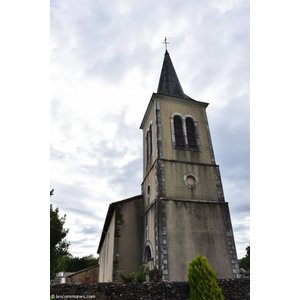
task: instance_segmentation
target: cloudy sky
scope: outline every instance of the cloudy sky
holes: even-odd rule
[[[184,92],[194,99],[210,103],[207,111],[216,160],[220,167],[225,197],[229,204],[239,259],[245,254],[245,249],[250,242],[249,147],[249,0],[243,0],[139,1],[51,0],[50,38],[51,42],[51,187],[56,190],[51,202],[60,209],[61,214],[67,214],[66,226],[69,230],[68,239],[71,243],[70,251],[74,256],[95,255],[109,203],[140,194],[142,178],[142,133],[139,127],[152,93],[156,92],[165,49],[162,41],[166,35],[169,42],[168,49]]]

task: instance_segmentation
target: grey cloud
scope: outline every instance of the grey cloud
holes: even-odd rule
[[[246,252],[245,251],[246,247],[249,246],[250,242],[250,238],[249,234],[250,226],[247,220],[247,218],[244,222],[240,220],[237,221],[235,218],[232,218],[232,223],[234,234],[237,251],[238,257],[240,259],[244,256]]]
[[[67,18],[62,12],[61,14],[54,4],[51,16],[52,20],[51,24],[55,31],[55,35],[60,37],[61,41],[65,43],[66,37],[70,40],[76,40],[75,45],[70,50],[84,62],[87,73],[118,81],[122,78],[127,68],[131,68],[138,63],[143,65],[143,69],[153,66],[153,61],[154,56],[150,46],[151,40],[144,42],[142,38],[138,39],[137,37],[143,37],[151,30],[159,29],[161,25],[161,20],[167,20],[168,16],[182,18],[186,10],[194,12],[180,1],[178,1],[172,6],[161,2],[157,5],[151,1],[147,2],[131,3],[128,13],[118,14],[118,10],[113,8],[115,4],[107,5],[98,1],[93,1],[89,4],[77,2],[77,5],[62,5],[58,7],[67,13]],[[131,43],[135,43],[136,49],[132,54],[126,46]],[[65,33],[71,29],[75,33],[70,37]],[[145,14],[145,11],[152,11],[152,13]],[[126,28],[126,35],[121,29]],[[201,8],[203,11],[203,3]]]
[[[128,164],[121,168],[117,169],[112,180],[112,185],[121,191],[125,198],[139,194],[140,194],[140,186],[142,179],[142,162],[140,158],[130,161]]]
[[[243,178],[237,179],[239,178],[229,179],[225,177],[222,178],[224,191],[226,201],[229,202],[230,209],[233,215],[237,215],[241,217],[249,215],[250,201],[249,185],[249,181],[247,178]]]
[[[245,229],[236,232],[235,237],[235,241],[239,244],[241,244],[241,246],[244,250],[250,243],[249,236],[248,237],[249,229],[250,228],[243,228]]]
[[[75,233],[84,234],[85,234],[85,236],[84,240],[88,240],[91,239],[91,236],[97,236],[97,240],[101,232],[101,231],[98,224],[101,224],[105,219],[105,217],[99,216],[94,223],[91,223],[92,220],[88,218],[81,219],[77,218],[79,217],[75,218],[74,223],[75,224],[77,225],[76,230],[74,230]],[[86,236],[90,236],[89,238]]]
[[[242,223],[238,223],[234,225],[234,228],[236,232],[243,231],[247,230],[248,232],[249,228],[249,224]]]
[[[225,107],[216,114],[213,115],[211,120],[209,120],[216,161],[220,165],[221,173],[226,177],[233,179],[240,179],[241,177],[249,179],[250,155],[250,133],[249,110],[248,97],[244,99],[238,98],[234,99]]]
[[[121,111],[120,113],[110,115],[110,121],[118,124],[116,134],[109,139],[102,139],[99,135],[99,141],[91,146],[87,151],[88,156],[96,160],[96,164],[92,166],[81,164],[79,167],[80,171],[99,178],[106,178],[115,183],[122,182],[122,177],[126,177],[126,169],[130,168],[130,172],[136,172],[141,171],[142,165],[142,141],[139,130],[134,126],[126,124],[125,119],[125,111]],[[120,160],[125,156],[127,152],[132,152],[132,147],[136,148],[139,149],[133,156],[138,157],[134,163],[133,162],[134,167],[130,167],[131,163],[124,168],[119,167],[116,162]],[[132,170],[135,166],[139,170]],[[142,179],[140,177],[139,180],[138,187]]]
[[[78,199],[78,197],[82,199],[88,198],[92,195],[90,195],[85,187],[83,187],[81,183],[67,184],[58,183],[54,182],[55,190],[55,194],[58,199],[60,196],[61,195],[66,195],[67,199],[66,198],[63,200],[67,201],[72,202],[77,199]]]
[[[93,219],[97,221],[100,219],[97,213],[92,209],[88,208],[85,204],[85,202],[88,202],[92,197],[87,188],[83,186],[79,183],[73,183],[68,185],[56,182],[52,182],[51,186],[54,188],[54,195],[51,199],[51,202],[61,210],[67,214],[71,214],[76,215],[83,219]]]
[[[120,78],[126,68],[131,67],[138,61],[147,67],[147,62],[155,56],[150,51],[151,39],[146,45],[143,39],[138,39],[139,36],[142,37],[151,29],[159,32],[162,20],[167,21],[171,18],[175,21],[185,19],[188,15],[190,20],[194,20],[191,24],[192,32],[185,32],[181,33],[180,40],[177,41],[175,36],[173,44],[179,47],[184,44],[185,36],[192,35],[195,39],[198,32],[202,33],[197,42],[200,46],[202,44],[208,47],[207,36],[207,32],[210,32],[209,37],[214,37],[216,42],[227,33],[228,27],[232,30],[238,31],[245,22],[239,22],[239,16],[243,7],[237,7],[226,14],[217,14],[215,9],[204,2],[193,1],[190,6],[180,1],[173,2],[171,7],[168,3],[163,3],[159,2],[159,5],[155,5],[155,1],[145,1],[137,3],[131,3],[127,13],[119,14],[114,4],[108,5],[98,1],[90,1],[88,6],[85,2],[77,2],[76,6],[65,4],[63,10],[67,12],[67,20],[65,20],[65,14],[59,14],[55,4],[52,10],[52,27],[57,26],[57,30],[56,35],[62,35],[65,30],[73,29],[77,40],[76,47],[78,54],[86,63],[86,68],[88,72],[93,72],[96,74],[113,78]],[[128,51],[127,46],[131,42],[136,42],[138,50],[131,55]],[[214,49],[220,49],[220,47],[214,47],[209,50],[207,54],[212,54],[204,57],[203,62],[213,55],[215,56]],[[148,51],[147,59],[142,60],[144,51]],[[108,53],[109,58],[105,59],[103,54]],[[125,36],[121,29],[127,28]],[[232,25],[228,26],[228,19],[231,20]],[[242,13],[243,18],[247,17],[245,8],[245,14]],[[145,11],[152,11],[152,13],[145,14]],[[231,19],[226,15],[231,12]],[[59,21],[64,17],[64,22]],[[194,49],[198,52],[198,46]],[[235,26],[237,22],[240,26]],[[223,50],[220,55],[224,54]]]
[[[58,97],[53,97],[50,102],[50,108],[51,116],[53,121],[60,121],[63,115],[62,104],[61,99],[57,98]]]
[[[232,204],[232,211],[233,213],[238,215],[242,217],[248,215],[250,210],[250,204],[248,200],[249,199],[240,199],[238,200],[242,203],[238,204],[236,202],[233,206]]]
[[[85,242],[89,240],[88,238],[84,238],[82,239],[70,240],[71,245],[75,246],[73,245],[79,245],[80,247],[80,245],[85,243]]]
[[[79,215],[83,220],[86,219],[93,219],[97,221],[100,221],[100,219],[98,215],[91,209],[84,207],[84,204],[81,203],[79,207],[74,207],[72,204],[66,205],[61,206],[70,213],[74,214],[75,215]]]
[[[100,233],[98,226],[97,228],[97,226],[83,226],[85,227],[81,228],[81,233],[89,235],[95,235],[95,234],[99,236],[100,236],[101,231]],[[104,219],[99,218],[99,223],[101,220],[101,223]]]
[[[240,84],[235,80],[245,79],[245,73],[235,74],[239,70],[244,70],[249,68],[249,13],[248,9],[241,6],[234,9],[223,14],[217,14],[212,10],[208,10],[206,14],[202,14],[202,18],[201,23],[193,35],[197,40],[191,56],[186,58],[188,67],[193,65],[195,57],[197,57],[197,71],[193,70],[194,76],[191,86],[198,90],[197,94],[218,82],[218,80],[224,76],[232,81],[238,89]]]
[[[52,146],[50,146],[50,154],[51,160],[65,160],[69,158],[70,154],[60,151],[56,149]]]
[[[129,69],[133,69],[134,67],[141,68],[145,74],[145,75],[150,73],[152,69],[155,62],[154,60],[157,56],[151,48],[146,43],[142,42],[140,44],[136,45],[134,50],[130,52],[125,46],[131,41],[126,40],[128,41],[124,41],[124,45],[120,45],[120,47],[115,47],[113,52],[107,57],[103,57],[100,53],[97,53],[93,59],[86,66],[86,75],[90,76],[101,77],[109,82],[113,81],[116,83],[120,82],[124,77],[124,76]],[[102,51],[109,51],[107,45],[102,45]],[[136,37],[131,40],[136,42]],[[115,39],[111,42],[114,43]],[[113,32],[111,36],[114,36]],[[109,45],[110,41],[107,42]]]
[[[244,228],[243,230],[234,230],[235,234],[235,241],[238,245],[239,243],[239,247],[244,250],[250,243],[249,234],[248,236],[249,230],[249,228]],[[233,228],[235,229],[235,227]]]
[[[98,59],[86,69],[87,75],[89,75],[100,76],[104,78],[108,81],[112,81],[117,82],[121,80],[125,74],[127,70],[128,66],[126,62],[126,58],[125,57],[118,54],[117,54],[113,56],[105,59]]]
[[[74,233],[79,234],[83,234],[85,238],[73,240],[70,241],[72,245],[78,245],[93,241],[94,241],[98,242],[101,235],[101,231],[100,231],[99,227],[95,226],[85,226],[83,223],[81,227],[76,228],[79,230],[75,230]]]
[[[118,124],[117,133],[109,138],[103,139],[97,129],[91,128],[87,121],[81,121],[77,120],[77,122],[81,122],[81,126],[88,136],[98,136],[99,138],[97,143],[89,142],[91,143],[83,148],[80,144],[76,148],[76,155],[60,151],[52,146],[51,149],[51,160],[68,160],[74,164],[77,164],[77,170],[83,174],[91,176],[102,177],[112,176],[112,168],[117,160],[122,158],[126,152],[130,150],[125,144],[126,141],[132,141],[132,145],[141,144],[141,140],[139,140],[139,132],[136,127],[127,125],[124,118],[126,113],[124,110],[120,112],[112,112],[110,116],[109,122]],[[85,157],[95,160],[95,165],[85,164],[83,159],[81,163],[80,159]],[[62,127],[66,119],[62,119],[61,122],[60,128],[67,139],[68,136]]]
[[[115,167],[115,162],[119,159],[123,157],[126,149],[118,149],[112,146],[108,146],[109,140],[102,140],[97,145],[90,149],[90,154],[87,155],[97,160],[95,165],[88,165],[80,164],[78,168],[81,173],[93,176],[97,178],[106,178],[108,179],[115,176],[116,171],[117,167]]]
[[[73,120],[71,112],[67,110],[64,106],[62,99],[57,97],[53,97],[50,102],[51,122],[54,124],[59,128],[63,135],[66,140],[70,138],[71,136],[72,125],[74,124],[74,120]],[[65,116],[67,115],[68,117]]]
[[[139,129],[139,128],[134,125],[130,125],[125,122],[126,113],[124,110],[120,115],[118,119],[118,124],[117,133],[120,143],[120,145],[128,143],[129,140],[132,146],[134,146],[139,145],[140,153],[142,152],[142,133]]]
[[[80,249],[81,248],[93,249],[94,251],[93,250],[91,254],[96,254],[97,252],[98,241],[93,244],[84,244],[80,245]]]
[[[116,139],[114,144],[111,143],[111,140],[103,140],[98,143],[97,147],[101,156],[104,157],[109,160],[114,161],[119,158],[121,158],[126,150],[122,144],[121,141],[124,137],[124,135],[127,136],[128,132],[124,131],[125,132],[120,132],[120,135],[117,134],[114,138]],[[135,128],[130,128],[131,131],[135,130],[133,129]]]
[[[250,245],[250,242],[248,238],[247,237],[243,238],[236,238],[235,236],[235,240],[237,251],[238,259],[240,259],[244,257],[246,253],[245,249]]]
[[[97,256],[97,249],[99,241],[98,237],[97,239],[95,238],[94,242],[90,242],[92,241],[86,239],[80,240],[70,240],[71,245],[69,249],[73,256],[77,257],[75,256],[81,257],[86,256],[92,254]]]
[[[127,125],[124,119],[125,114],[121,114],[117,116],[118,120],[118,127],[116,137],[112,137],[117,143],[112,145],[111,140],[101,140],[90,149],[88,150],[92,158],[96,159],[97,163],[93,166],[80,164],[79,168],[80,172],[99,178],[106,178],[110,183],[112,188],[119,190],[123,197],[129,197],[140,193],[140,186],[142,179],[142,140],[140,138],[138,129],[133,126]],[[126,152],[133,150],[124,145],[129,142],[127,141],[131,141],[133,147],[138,147],[135,145],[140,145],[140,148],[133,158],[123,167],[118,166],[116,162],[123,158]],[[116,201],[120,199],[115,199]]]

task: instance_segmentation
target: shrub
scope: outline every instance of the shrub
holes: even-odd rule
[[[149,268],[147,267],[148,266],[142,265],[139,270],[136,274],[136,281],[139,282],[145,282],[147,278],[147,274],[149,277]]]
[[[189,264],[188,273],[189,295],[189,300],[224,300],[224,295],[223,297],[222,291],[218,285],[217,278],[215,273],[204,256],[196,256],[193,261]]]
[[[145,282],[147,278],[148,275],[149,277],[149,269],[147,266],[143,265],[142,265],[139,270],[138,272],[134,273],[120,273],[120,277],[123,281],[123,283],[141,282]]]
[[[132,283],[135,279],[135,273],[120,273],[120,276],[123,281],[123,283]]]

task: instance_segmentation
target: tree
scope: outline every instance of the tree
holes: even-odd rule
[[[69,229],[64,229],[64,225],[66,218],[66,214],[62,217],[59,216],[59,209],[57,208],[53,209],[52,204],[50,204],[50,278],[53,279],[56,273],[62,270],[62,258],[69,253],[68,248],[70,243],[65,239]],[[51,190],[50,193],[51,196]]]
[[[194,300],[224,300],[224,295],[223,297],[222,291],[218,285],[217,278],[215,273],[204,256],[196,256],[193,261],[189,264],[188,273],[189,295],[189,299]]]
[[[63,258],[63,267],[64,271],[69,272],[76,272],[78,271],[92,266],[97,265],[98,261],[99,260],[91,255],[86,256],[79,258],[81,257],[73,257],[72,255],[68,255]]]
[[[246,254],[243,258],[239,260],[239,264],[240,268],[242,268],[247,271],[250,271],[250,244],[246,249]]]

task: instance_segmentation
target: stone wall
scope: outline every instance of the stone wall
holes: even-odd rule
[[[156,299],[171,299],[175,300],[188,299],[188,284],[185,282],[160,282],[158,283],[136,283],[126,284],[108,283],[86,284],[70,284],[52,285],[50,289],[51,295],[53,295],[53,299],[66,299],[64,295],[68,295],[68,299],[85,299],[102,300],[111,299],[109,300],[120,299],[130,300],[139,299],[149,300]],[[239,279],[219,280],[219,284],[223,291],[225,300],[250,300],[250,281],[249,277],[244,279]]]
[[[242,279],[219,279],[218,281],[219,285],[222,289],[225,300],[249,300],[250,298],[250,278],[244,278]]]

